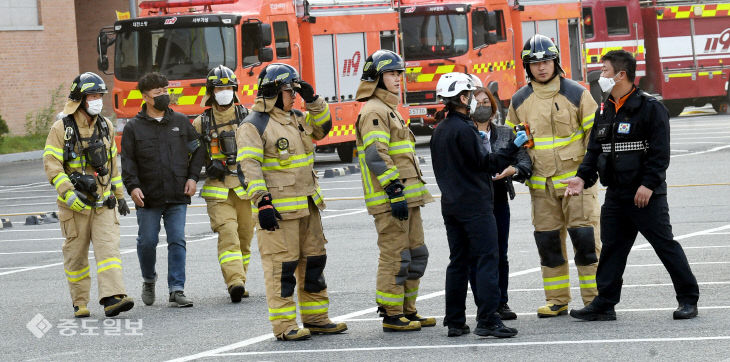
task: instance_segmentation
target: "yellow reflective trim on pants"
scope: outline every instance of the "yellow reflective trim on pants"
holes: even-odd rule
[[[412,299],[417,298],[418,294],[418,288],[414,288],[416,289],[407,289],[405,290],[404,299],[409,300],[407,299]]]
[[[76,271],[71,271],[64,269],[68,281],[72,282],[76,282],[85,278],[89,277],[89,266],[86,266],[86,267],[80,270]]]
[[[109,269],[115,268],[120,269],[122,269],[121,260],[118,258],[112,257],[114,258],[109,258],[97,263],[97,274]]]
[[[227,262],[235,260],[243,260],[242,252],[238,251],[226,251],[222,253],[221,253],[218,258],[219,262],[221,265]]]
[[[565,275],[561,276],[547,278],[543,278],[544,290],[550,290],[561,289],[570,287],[569,279],[569,275]]]
[[[596,275],[586,275],[582,276],[579,276],[580,284],[580,288],[595,288],[597,287],[596,280]]]
[[[382,292],[376,289],[376,302],[381,304],[397,306],[398,305],[403,305],[404,294],[393,294]]]
[[[292,306],[290,307],[281,308],[275,309],[269,308],[269,320],[286,319],[296,319],[296,306]]]
[[[250,258],[251,254],[247,254],[243,255],[242,263],[245,264],[243,265],[249,264],[250,260]]]
[[[63,162],[63,150],[49,145],[45,145],[43,156],[49,155],[56,158],[57,159],[62,162]]]
[[[320,314],[327,313],[329,304],[329,299],[324,301],[304,302],[299,303],[300,314],[304,315],[307,314]]]

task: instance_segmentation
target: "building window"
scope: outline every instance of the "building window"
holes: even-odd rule
[[[605,9],[606,15],[607,29],[608,35],[625,35],[629,34],[629,23],[628,18],[627,11],[626,7],[621,6],[619,7],[608,7]]]
[[[274,22],[273,25],[274,29],[275,45],[276,50],[277,58],[291,58],[291,52],[289,36],[287,21],[281,22]]]
[[[0,1],[0,30],[35,30],[42,29],[40,19],[38,5],[39,0],[8,0],[4,1]]]

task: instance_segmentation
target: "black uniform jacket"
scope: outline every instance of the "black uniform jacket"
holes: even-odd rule
[[[639,186],[643,185],[652,190],[654,194],[666,194],[667,190],[665,179],[670,159],[670,135],[668,111],[658,100],[635,87],[617,113],[611,95],[604,105],[603,115],[598,111],[595,118],[595,123],[584,159],[576,174],[584,180],[586,189],[597,182],[596,172],[600,177],[601,183],[607,187],[607,197],[633,198]]]
[[[184,194],[184,187],[187,179],[198,180],[204,160],[205,152],[200,146],[199,137],[186,115],[167,109],[161,121],[148,117],[145,104],[142,109],[124,128],[122,139],[122,180],[129,194],[136,188],[141,188],[144,195],[145,207],[161,207],[167,204],[190,203],[190,197]]]
[[[506,195],[509,195],[510,199],[514,199],[515,195],[515,191],[512,182],[513,179],[519,182],[523,182],[531,176],[532,166],[531,160],[525,148],[520,148],[516,155],[516,161],[512,166],[518,170],[518,175],[514,177],[508,177],[497,181],[493,181],[494,187],[495,200],[506,200]],[[492,122],[491,127],[491,133],[490,142],[492,150],[497,150],[507,148],[514,142],[515,134],[509,126],[498,125]]]
[[[493,212],[493,193],[491,176],[512,164],[514,160],[514,155],[518,149],[513,143],[508,143],[507,148],[499,149],[492,153],[487,153],[482,143],[481,137],[468,116],[452,110],[435,130],[430,143],[433,166],[437,182],[442,194],[441,201],[443,215],[456,215],[485,214]]]

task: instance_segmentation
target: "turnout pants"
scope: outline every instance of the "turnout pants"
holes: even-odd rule
[[[412,314],[417,312],[415,304],[418,293],[420,279],[424,274],[428,259],[428,251],[424,241],[424,235],[420,207],[410,207],[408,220],[400,220],[392,216],[390,211],[374,215],[374,221],[378,234],[378,245],[380,252],[376,283],[376,302],[378,306],[384,309],[388,316],[393,316],[403,314]]]
[[[648,204],[645,208],[637,208],[633,203],[633,199],[623,200],[607,197],[601,211],[601,234],[604,247],[601,252],[601,260],[597,273],[597,280],[599,295],[594,302],[601,307],[612,307],[619,303],[622,284],[622,277],[629,253],[639,232],[646,238],[669,273],[675,289],[677,301],[681,303],[696,304],[699,297],[699,290],[697,282],[691,270],[686,256],[680,244],[674,239],[671,227],[667,199],[667,195],[652,195]]]
[[[296,288],[302,322],[319,325],[331,323],[328,314],[329,301],[323,272],[326,261],[325,238],[323,232],[319,210],[310,197],[309,199],[309,215],[302,218],[278,221],[280,228],[274,231],[262,230],[258,224],[257,236],[264,274],[269,315],[274,335],[278,337],[298,328],[296,320],[296,304],[293,297]]]
[[[532,210],[532,221],[535,228],[534,234],[540,258],[545,295],[547,303],[568,304],[571,300],[569,274],[566,245],[566,234],[570,235],[573,246],[575,263],[578,270],[581,294],[584,305],[588,305],[598,293],[596,283],[597,256],[601,251],[599,228],[599,208],[596,185],[587,189],[579,196],[564,197],[565,185],[559,183],[553,184],[552,178],[547,178],[544,190],[531,188]]]
[[[228,198],[224,200],[207,199],[207,208],[210,219],[211,229],[218,234],[218,260],[225,283],[229,287],[238,284],[245,284],[250,257],[250,248],[253,231],[253,224],[251,204],[249,200],[241,200],[232,189],[228,192]]]
[[[89,298],[91,278],[88,254],[90,242],[92,243],[95,257],[98,282],[98,293],[100,302],[107,297],[126,294],[123,278],[121,261],[119,249],[120,238],[118,217],[115,209],[103,208],[94,209],[87,215],[64,208],[59,208],[59,216],[62,233],[65,238],[62,248],[64,260],[64,268],[70,291],[73,306],[88,305]]]

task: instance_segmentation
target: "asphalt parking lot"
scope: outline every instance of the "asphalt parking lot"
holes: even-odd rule
[[[0,213],[14,225],[0,231],[0,343],[3,360],[176,360],[207,359],[284,361],[289,360],[475,360],[480,359],[537,360],[724,360],[730,358],[730,172],[730,116],[695,113],[672,119],[672,158],[668,174],[670,212],[675,236],[684,248],[700,286],[699,318],[683,321],[671,320],[676,303],[670,278],[646,240],[639,236],[630,256],[624,278],[622,301],[617,307],[617,322],[581,322],[566,316],[539,320],[534,311],[545,302],[530,217],[529,195],[524,185],[516,185],[518,194],[511,204],[512,224],[510,243],[510,305],[518,314],[518,320],[505,323],[520,330],[517,337],[509,339],[480,338],[472,334],[457,338],[446,338],[446,329],[440,325],[444,312],[444,275],[449,253],[438,200],[422,209],[427,244],[431,255],[418,297],[419,314],[437,317],[439,326],[405,334],[384,334],[375,311],[374,292],[378,250],[374,225],[364,206],[359,174],[319,179],[328,207],[323,216],[329,261],[325,270],[330,296],[330,318],[348,323],[349,330],[343,335],[313,337],[310,341],[291,343],[274,341],[268,320],[260,258],[254,237],[247,286],[252,296],[239,304],[230,303],[217,261],[216,236],[211,232],[203,198],[196,196],[187,213],[187,271],[186,294],[196,303],[192,309],[167,308],[166,254],[163,236],[158,254],[157,302],[152,306],[143,306],[140,297],[142,283],[135,248],[137,227],[134,213],[120,219],[122,260],[127,291],[136,301],[135,309],[106,321],[101,305],[90,303],[91,317],[83,324],[74,318],[63,269],[59,223],[23,226],[27,214],[55,210],[55,190],[46,180],[40,160],[0,164]],[[431,166],[427,136],[419,136],[418,154],[424,158],[423,170],[432,195],[440,195]],[[320,154],[314,167],[319,171],[342,166],[334,154]],[[576,269],[570,270],[574,308],[581,307]],[[475,305],[468,299],[468,322],[474,327]],[[96,276],[92,274],[92,300],[96,300]]]

